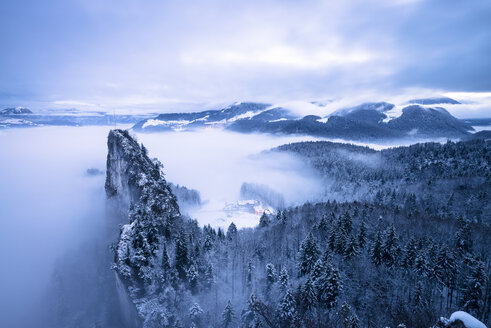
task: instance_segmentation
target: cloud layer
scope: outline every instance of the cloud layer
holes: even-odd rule
[[[3,76],[0,82],[0,103],[5,104],[21,101],[36,101],[42,104],[72,106],[145,109],[152,108],[170,108],[179,103],[197,104],[241,100],[284,100],[355,95],[362,93],[402,93],[412,88],[446,91],[466,91],[479,92],[491,90],[491,63],[488,58],[491,48],[491,3],[485,0],[457,1],[395,0],[307,1],[252,0],[247,2],[216,0],[201,2],[151,0],[143,2],[131,0],[109,1],[73,0],[41,2],[32,0],[5,0],[0,5],[1,42],[4,46],[0,58]]]

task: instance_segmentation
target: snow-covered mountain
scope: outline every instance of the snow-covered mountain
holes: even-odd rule
[[[13,108],[6,108],[0,111],[0,115],[11,115],[28,114],[32,114],[32,111],[26,108],[22,107],[17,107]]]
[[[260,103],[245,102],[243,103],[236,103],[222,109],[190,113],[175,113],[161,114],[155,118],[141,121],[136,124],[133,128],[135,130],[152,132],[151,131],[181,130],[202,127],[221,127],[230,125],[235,122],[240,121],[252,121],[267,122],[282,119],[289,119],[294,118],[287,111],[279,108],[271,108],[271,105]]]
[[[219,110],[211,110],[195,113],[180,113],[162,114],[155,118],[140,121],[132,128],[137,131],[151,132],[158,131],[178,131],[202,128],[220,127],[244,133],[255,132],[289,134],[303,134],[317,136],[355,140],[364,139],[396,138],[407,137],[424,138],[428,137],[461,138],[467,136],[472,129],[470,125],[452,116],[448,111],[441,107],[429,107],[425,105],[414,105],[398,106],[385,102],[376,102],[364,103],[357,106],[339,109],[326,116],[322,117],[315,113],[305,116],[300,116],[293,110],[284,107],[265,104],[248,102],[235,104]],[[428,104],[432,104],[444,102],[454,104],[459,102],[449,98],[429,98],[410,101]]]
[[[429,97],[431,98],[427,98],[413,99],[408,102],[411,104],[429,105],[446,104],[460,104],[460,102],[454,99],[447,97]]]
[[[99,112],[87,112],[79,111],[75,109],[55,111],[48,110],[34,113],[29,109],[21,107],[10,108],[6,108],[0,111],[0,129],[7,128],[50,126],[75,126],[98,125],[133,124],[156,114],[140,114],[134,115],[124,114],[114,115],[113,113]]]

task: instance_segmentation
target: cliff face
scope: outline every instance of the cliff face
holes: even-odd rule
[[[170,186],[166,181],[161,171],[162,165],[156,160],[152,161],[147,155],[147,151],[132,138],[127,131],[119,130],[113,130],[109,132],[108,141],[107,174],[105,187],[108,198],[115,203],[123,215],[128,215],[129,220],[120,220],[127,223],[122,226],[118,240],[114,247],[115,257],[113,267],[129,298],[136,306],[139,319],[144,325],[150,315],[156,313],[153,304],[161,285],[163,270],[161,263],[167,239],[171,239],[182,220],[175,196],[172,194]],[[131,321],[127,326],[136,326]]]

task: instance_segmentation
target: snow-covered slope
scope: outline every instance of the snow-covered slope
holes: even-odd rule
[[[256,103],[237,103],[220,110],[211,110],[194,113],[178,113],[162,114],[155,118],[141,121],[132,128],[137,131],[178,131],[199,128],[224,128],[245,133],[253,132],[309,135],[352,140],[368,139],[407,138],[462,138],[467,136],[473,128],[464,122],[455,118],[443,108],[424,105],[396,105],[385,102],[368,102],[355,106],[338,109],[323,117],[319,115],[326,111],[323,104],[312,103],[289,103],[295,109],[291,109],[287,103],[281,106]],[[426,103],[451,100],[432,98],[421,102]]]
[[[13,115],[28,114],[32,114],[32,111],[26,108],[22,107],[17,107],[13,108],[6,108],[0,111],[0,115]]]
[[[450,319],[444,318],[445,317],[440,318],[440,323],[446,327],[452,327],[475,328],[486,328],[486,325],[468,313],[463,311],[457,311],[451,314]]]

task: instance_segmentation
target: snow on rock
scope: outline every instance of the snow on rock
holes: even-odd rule
[[[167,126],[176,125],[186,125],[190,123],[191,123],[191,121],[183,120],[173,120],[165,121],[157,119],[149,119],[144,123],[142,127],[144,128],[150,126],[169,125]]]
[[[460,322],[463,323],[466,328],[486,328],[486,326],[480,321],[468,313],[463,311],[455,311],[450,317],[447,323],[447,326],[452,326],[452,324]]]
[[[403,106],[399,106],[395,105],[391,110],[385,112],[385,115],[388,116],[384,119],[383,120],[384,123],[386,123],[392,120],[401,116],[402,114],[402,110]]]

